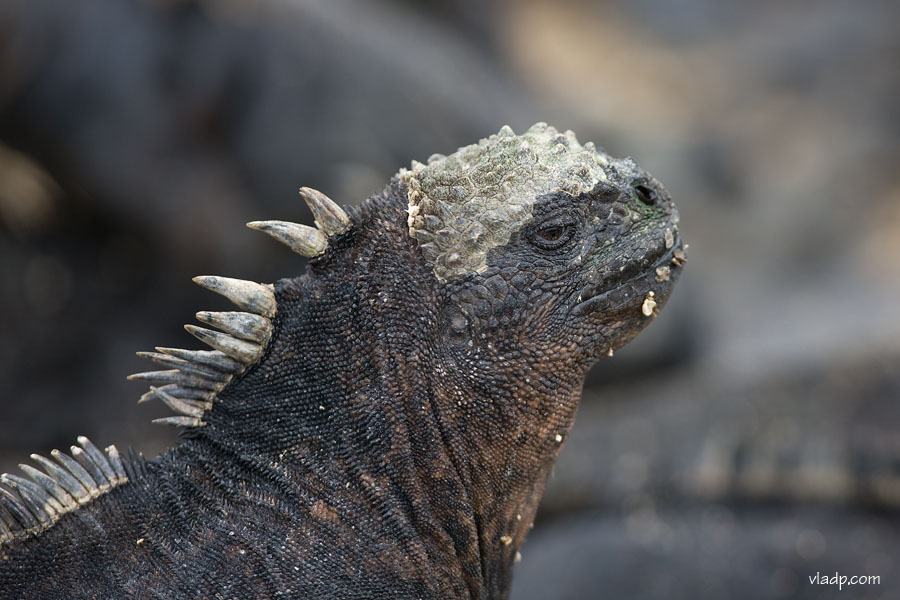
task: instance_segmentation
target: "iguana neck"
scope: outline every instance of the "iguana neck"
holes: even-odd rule
[[[196,436],[231,450],[228,454],[255,457],[257,467],[296,491],[294,499],[319,512],[353,510],[354,505],[384,517],[386,529],[409,530],[408,547],[397,549],[420,568],[433,572],[435,561],[445,566],[449,577],[464,580],[472,597],[499,597],[508,586],[516,550],[530,528],[548,471],[572,422],[580,391],[580,378],[540,369],[540,363],[522,359],[499,364],[470,362],[441,343],[441,301],[430,286],[412,284],[432,276],[428,267],[395,248],[383,253],[366,252],[366,239],[345,239],[335,251],[345,254],[326,268],[313,267],[306,276],[276,284],[277,312],[274,335],[261,361],[220,394]],[[402,227],[403,214],[398,210],[396,227]]]

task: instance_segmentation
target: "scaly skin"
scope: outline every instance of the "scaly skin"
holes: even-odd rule
[[[479,144],[404,172],[350,215],[349,230],[329,235],[326,250],[311,262],[306,274],[274,284],[277,307],[270,338],[259,359],[227,384],[181,445],[146,465],[146,471],[65,515],[36,535],[22,535],[0,546],[0,596],[7,598],[506,598],[516,553],[529,530],[550,469],[572,425],[587,370],[600,358],[628,341],[653,319],[671,291],[683,259],[675,209],[663,187],[629,160],[616,160],[540,124],[521,137],[506,129]],[[503,195],[489,186],[511,172],[514,179]],[[468,186],[466,194],[447,187],[454,180]],[[523,173],[539,173],[532,183],[522,181]],[[473,222],[488,233],[473,234]],[[585,155],[595,162],[584,170]]]

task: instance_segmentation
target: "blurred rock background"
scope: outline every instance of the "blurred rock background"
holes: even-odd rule
[[[518,132],[541,120],[637,161],[666,184],[680,207],[690,263],[669,307],[644,335],[591,373],[577,424],[552,478],[534,532],[523,548],[511,598],[896,598],[900,592],[900,66],[899,4],[889,1],[715,2],[711,0],[563,1],[257,0],[0,0],[0,471],[13,470],[30,452],[69,447],[78,434],[155,454],[178,440],[176,434],[148,424],[166,409],[133,403],[144,388],[123,378],[146,367],[132,352],[157,345],[197,347],[180,327],[196,311],[225,305],[189,282],[191,275],[210,273],[266,281],[303,272],[300,259],[242,224],[257,219],[311,220],[295,190],[310,184],[346,205],[377,191],[399,167],[483,138],[507,122]],[[808,584],[810,574],[880,575],[880,585],[842,589]]]

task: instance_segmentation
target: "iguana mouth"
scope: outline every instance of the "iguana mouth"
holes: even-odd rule
[[[640,261],[634,261],[625,267],[622,273],[623,281],[610,289],[605,289],[609,284],[609,280],[586,285],[579,294],[579,300],[572,310],[573,314],[580,316],[596,311],[601,307],[614,309],[623,307],[641,299],[653,288],[652,282],[658,282],[665,293],[656,296],[664,296],[671,288],[670,280],[672,269],[680,266],[686,262],[682,240],[676,232],[671,248],[664,249],[651,267],[642,266]],[[664,271],[667,266],[670,271]]]

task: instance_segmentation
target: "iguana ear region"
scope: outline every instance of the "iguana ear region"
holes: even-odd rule
[[[216,276],[201,276],[193,279],[196,283],[231,300],[242,311],[226,312],[201,311],[196,314],[198,320],[214,329],[187,324],[184,329],[214,350],[206,351],[159,347],[154,352],[138,352],[139,356],[149,359],[167,369],[133,374],[128,379],[148,382],[152,386],[138,401],[160,400],[177,414],[153,421],[157,423],[188,427],[204,426],[203,416],[211,408],[216,397],[235,377],[260,360],[273,332],[273,319],[277,311],[273,285]],[[312,212],[316,227],[283,221],[257,221],[248,223],[248,227],[262,231],[306,258],[314,258],[326,252],[329,238],[346,232],[351,226],[350,218],[335,202],[319,191],[304,187],[299,192]]]

